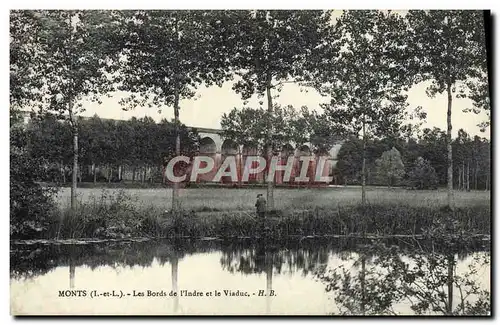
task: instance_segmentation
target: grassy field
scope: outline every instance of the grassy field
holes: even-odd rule
[[[265,189],[254,188],[236,189],[211,187],[184,189],[180,192],[183,210],[179,213],[170,213],[171,201],[171,189],[100,189],[82,188],[77,191],[81,203],[74,213],[69,209],[70,189],[62,189],[58,195],[59,213],[54,213],[43,238],[91,238],[166,237],[187,236],[191,238],[209,237],[232,238],[240,236],[252,238],[260,236],[263,225],[253,211],[257,193],[265,193]],[[451,215],[454,222],[458,221],[459,228],[458,233],[489,234],[491,217],[490,192],[455,192],[457,209],[452,212],[441,208],[446,205],[446,190],[415,191],[396,188],[371,187],[366,191],[369,205],[367,211],[360,206],[361,192],[360,187],[336,187],[332,188],[289,189],[275,188],[275,206],[278,211],[270,212],[264,226],[274,238],[287,238],[291,236],[328,235],[349,235],[363,232],[380,235],[409,235],[422,233],[423,229],[434,228],[434,223],[443,224]]]
[[[360,204],[361,198],[361,187],[337,187],[333,188],[293,189],[274,189],[275,208],[282,210],[320,208],[335,208],[339,206],[350,206]],[[256,188],[241,189],[219,188],[195,188],[193,189],[181,189],[180,196],[183,209],[198,211],[240,211],[253,210],[257,193],[265,194],[267,190]],[[392,188],[369,187],[367,191],[367,199],[370,204],[381,205],[405,205],[417,207],[439,207],[446,205],[446,193],[444,189],[428,191],[421,191]],[[115,194],[121,191],[135,200],[143,208],[168,210],[171,206],[171,189],[99,189],[83,188],[78,190],[78,199],[82,202],[100,201],[103,193]],[[455,191],[455,200],[457,207],[484,206],[489,206],[491,192],[477,191],[466,192]],[[70,188],[62,188],[57,197],[58,204],[62,209],[70,206]]]

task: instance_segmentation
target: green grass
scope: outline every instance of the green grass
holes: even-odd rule
[[[289,189],[278,188],[274,190],[275,208],[281,210],[305,210],[315,208],[332,208],[359,205],[361,198],[361,187],[339,187],[335,188]],[[180,189],[181,207],[186,210],[203,211],[253,211],[257,193],[266,193],[266,189],[250,188],[235,189],[227,188],[197,188],[193,189]],[[398,188],[389,188],[369,187],[367,191],[368,203],[372,205],[405,205],[415,207],[443,207],[446,203],[446,193],[445,189],[424,191],[410,190]],[[106,189],[105,191],[112,195],[122,191],[127,195],[134,198],[138,207],[162,211],[170,209],[171,205],[171,189],[167,188],[155,189]],[[491,192],[477,191],[466,192],[460,191],[455,191],[455,201],[457,207],[490,206],[490,200]],[[103,189],[80,188],[78,192],[78,201],[84,203],[89,203],[100,199]],[[57,197],[57,201],[62,210],[70,206],[70,188],[62,188]]]
[[[60,207],[59,217],[53,220],[44,238],[79,238],[100,237],[109,238],[138,237],[174,237],[178,236],[201,237],[259,237],[261,232],[259,220],[253,211],[256,194],[266,192],[259,189],[242,189],[207,188],[181,190],[184,211],[174,215],[165,211],[170,208],[171,194],[169,189],[108,189],[104,190],[90,189],[79,189],[80,202],[74,215],[69,208],[69,191],[65,190],[59,193],[58,200]],[[409,235],[420,232],[423,228],[433,227],[433,223],[449,215],[449,211],[445,209],[446,191],[414,191],[401,189],[375,188],[368,188],[368,206],[364,212],[360,204],[360,188],[275,189],[276,209],[270,212],[265,226],[275,238],[287,238],[291,236],[326,235],[348,235],[361,233],[363,224],[367,233],[379,235]],[[489,234],[491,214],[489,192],[455,192],[457,207],[452,216],[463,231],[479,234]]]

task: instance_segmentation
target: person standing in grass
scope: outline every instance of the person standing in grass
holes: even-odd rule
[[[265,220],[266,207],[267,203],[265,198],[264,198],[262,194],[258,194],[257,196],[257,200],[255,205],[258,218],[263,222],[264,218]]]

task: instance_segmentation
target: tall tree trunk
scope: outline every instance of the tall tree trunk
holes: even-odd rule
[[[136,169],[135,165],[134,165],[132,173],[132,182],[136,183],[135,182],[136,174]]]
[[[460,165],[458,168],[458,182],[457,186],[458,190],[461,190],[462,186],[461,181],[462,183],[462,175],[461,177],[462,173]]]
[[[179,122],[180,124],[179,117],[179,102],[180,98],[179,89],[177,85],[176,85],[174,101],[174,112],[175,134],[176,139],[175,142],[175,152],[176,156],[180,156],[180,141]],[[172,204],[172,210],[176,211],[180,210],[179,197],[179,183],[173,181]]]
[[[466,176],[465,171],[466,171],[465,167],[465,163],[463,161],[462,166],[462,173],[461,175],[462,179],[461,183],[462,185],[461,189],[464,190],[466,189],[466,179],[465,174]]]
[[[273,105],[271,91],[271,77],[268,73],[267,80],[266,90],[267,100],[267,106],[268,104],[267,110],[268,114],[267,127],[267,158],[266,171],[267,169],[266,178],[270,177],[269,176],[269,167],[272,157],[272,145],[271,143],[273,132],[272,118],[273,114]],[[274,195],[273,191],[274,185],[274,177],[269,181],[268,179],[267,186],[267,209],[270,210],[274,208]]]
[[[366,127],[365,118],[363,115],[362,128],[362,141],[363,145],[362,150],[362,207],[364,208],[366,204]]]
[[[68,75],[70,80],[68,93],[63,94],[68,96],[68,106],[69,120],[73,135],[73,164],[72,173],[71,200],[71,210],[73,217],[76,212],[77,179],[78,175],[78,134],[77,117],[73,115],[74,96],[72,87],[73,83],[73,69],[72,65],[74,52],[71,52],[70,48],[67,47],[69,58],[70,65]],[[69,22],[68,26],[69,30],[70,46],[72,45],[73,39],[73,35],[72,14],[68,12],[68,18]]]
[[[464,190],[465,188],[465,171],[464,164],[462,161],[461,174],[461,188],[459,189]]]
[[[77,180],[78,166],[78,132],[76,126],[73,126],[73,169],[72,176],[71,197],[71,209],[74,214],[76,207]]]
[[[96,166],[94,162],[93,167],[93,183],[96,184],[97,174],[96,170]]]
[[[477,190],[477,182],[478,166],[478,162],[476,158],[476,166],[474,170],[474,190]]]
[[[471,191],[470,190],[470,164],[468,160],[467,161],[467,192]]]
[[[452,123],[451,119],[452,113],[451,108],[452,110],[452,97],[451,86],[452,85],[448,84],[447,89],[448,100],[447,119],[447,149],[448,153],[447,157],[448,163],[447,178],[448,176],[447,185],[447,204],[450,209],[454,209],[453,188],[453,171],[452,148],[452,142],[451,144],[452,136]]]
[[[239,167],[238,184],[240,188],[242,186],[243,168],[242,166],[243,162],[243,154],[241,149],[239,145],[238,147],[239,157]]]
[[[118,168],[118,178],[120,182],[122,178],[122,165],[119,165]]]

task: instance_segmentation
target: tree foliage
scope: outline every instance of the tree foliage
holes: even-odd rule
[[[401,153],[394,147],[390,150],[384,152],[380,158],[376,160],[376,164],[377,174],[381,181],[388,186],[397,185],[401,180],[405,174],[405,167],[401,158]]]
[[[175,130],[174,123],[163,120],[158,124],[148,117],[138,119],[134,117],[128,121],[118,121],[102,119],[97,116],[80,120],[79,154],[81,159],[83,178],[86,179],[87,166],[107,167],[118,168],[119,166],[140,168],[147,167],[155,167],[159,168],[167,161],[175,155]],[[30,154],[44,160],[49,166],[56,166],[60,169],[71,165],[72,159],[72,151],[64,145],[71,145],[71,127],[67,121],[60,121],[49,115],[42,119],[36,119],[31,121],[26,130],[26,149]],[[185,126],[181,126],[180,134],[184,145],[182,154],[191,157],[198,151],[198,137],[195,130],[188,130]],[[57,181],[63,181],[60,174],[47,175],[44,180]],[[102,177],[107,179],[109,175],[102,175]]]
[[[268,117],[269,113],[262,108],[255,109],[248,107],[244,107],[241,109],[235,108],[228,113],[224,113],[221,119],[221,126],[224,132],[224,137],[246,147],[251,147],[258,148],[263,153],[266,147],[267,131],[267,122],[270,118],[275,128],[271,140],[274,155],[282,150],[283,146],[288,145],[298,148],[304,144],[310,144],[313,151],[319,154],[325,154],[340,138],[322,115],[315,111],[311,111],[305,106],[297,109],[290,105],[284,106],[275,105],[272,117]]]
[[[435,170],[431,165],[429,161],[421,157],[418,157],[414,164],[413,168],[409,171],[408,176],[409,185],[413,188],[420,189],[433,189],[437,187],[437,178]]]
[[[365,132],[367,138],[382,135],[397,134],[402,122],[401,116],[406,105],[406,97],[399,92],[404,88],[402,69],[397,63],[398,57],[397,52],[404,46],[402,30],[403,22],[397,14],[372,11],[345,11],[336,24],[335,47],[340,48],[339,54],[330,58],[329,69],[324,71],[319,82],[318,87],[321,92],[331,96],[331,103],[323,106],[332,123],[344,128],[345,134],[358,135],[362,133],[363,123],[366,128]]]
[[[329,36],[331,31],[329,11],[311,10],[256,10],[234,12],[233,28],[236,35],[235,54],[231,61],[240,79],[235,82],[233,89],[246,100],[254,95],[264,96],[268,88],[279,92],[284,82],[293,81],[299,82],[307,80],[307,71],[306,67],[311,56],[317,55],[317,49],[322,46]]]
[[[121,90],[134,92],[128,97],[123,99],[124,108],[134,108],[139,105],[153,107],[160,111],[164,106],[170,106],[179,105],[178,100],[193,98],[196,93],[196,89],[202,84],[209,86],[215,84],[221,86],[224,81],[231,77],[227,68],[227,59],[222,55],[221,51],[227,42],[231,42],[231,35],[227,33],[222,12],[212,11],[180,10],[148,10],[146,11],[125,11],[121,13],[122,56],[120,67],[120,76],[116,78],[121,84]]]
[[[58,118],[72,120],[72,116],[84,111],[83,100],[100,101],[100,96],[112,90],[112,85],[107,74],[114,72],[116,68],[110,59],[113,52],[110,37],[113,24],[111,22],[112,13],[105,11],[41,10],[35,11],[12,11],[11,36],[11,42],[17,59],[15,64],[11,64],[11,69],[15,71],[21,66],[28,66],[22,87],[30,89],[29,94],[23,98],[29,101],[23,103],[37,106],[43,112],[52,112]],[[26,38],[18,35],[22,31],[33,36]],[[22,23],[15,17],[25,17]],[[21,51],[25,55],[18,55]],[[16,43],[21,43],[17,48]]]
[[[58,188],[46,186],[39,182],[48,177],[46,166],[47,160],[42,156],[38,156],[27,150],[29,139],[29,135],[22,125],[17,124],[13,124],[10,129],[10,234],[12,238],[28,238],[39,237],[42,232],[46,231],[50,224],[52,214],[55,210],[56,206],[52,196]]]
[[[395,138],[391,137],[371,140],[367,142],[366,152],[367,178],[367,184],[378,184],[378,179],[373,175],[376,175],[376,159],[386,151],[394,147],[401,153],[401,158],[405,168],[406,177],[404,183],[411,187],[418,187],[420,179],[412,177],[413,172],[417,175],[429,175],[424,183],[436,177],[436,180],[429,183],[430,188],[437,186],[446,186],[447,180],[446,133],[438,128],[425,128],[418,138]],[[472,138],[463,131],[460,131],[458,137],[453,140],[453,148],[456,161],[454,168],[455,180],[454,184],[455,188],[463,188],[463,184],[469,183],[469,189],[489,189],[490,177],[490,140],[476,136]],[[361,184],[362,158],[362,139],[352,138],[344,141],[337,155],[336,171],[341,182],[347,184]],[[420,166],[424,169],[416,173],[419,157],[425,160],[428,167]],[[427,170],[430,174],[422,171]]]

